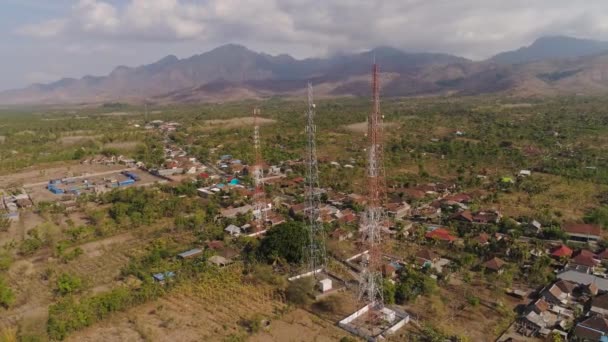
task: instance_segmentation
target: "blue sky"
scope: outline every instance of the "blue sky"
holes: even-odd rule
[[[0,90],[23,87],[31,83],[55,81],[62,77],[81,77],[88,74],[105,75],[119,65],[135,66],[153,62],[169,54],[184,58],[227,43],[240,43],[256,51],[271,53],[288,53],[296,57],[322,56],[338,52],[360,51],[378,46],[392,46],[407,51],[445,52],[475,59],[483,59],[496,53],[529,44],[540,36],[561,34],[594,39],[608,40],[608,1],[604,0],[384,0],[380,1],[358,0],[52,0],[0,0],[0,76]]]

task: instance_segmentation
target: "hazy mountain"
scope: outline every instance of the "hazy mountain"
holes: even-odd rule
[[[275,56],[254,52],[240,45],[224,45],[208,52],[183,59],[168,56],[152,64],[136,67],[119,66],[106,76],[87,76],[80,79],[64,79],[48,84],[36,84],[23,89],[0,92],[0,103],[8,104],[53,103],[96,103],[108,101],[141,102],[146,99],[161,103],[178,102],[222,101],[275,96],[304,96],[307,81],[313,81],[317,96],[369,96],[371,63],[374,59],[380,66],[383,96],[394,96],[501,93],[518,95],[585,94],[597,94],[608,93],[608,54],[602,54],[602,43],[563,37],[540,38],[529,47],[499,55],[487,61],[475,62],[451,55],[427,53],[408,53],[389,47],[380,47],[363,53],[345,54],[331,57],[298,60],[288,55]],[[517,63],[502,63],[507,60],[521,61]]]
[[[378,48],[364,53],[336,56],[331,58],[298,60],[288,55],[273,56],[262,53],[257,53],[238,45],[224,45],[208,52],[185,59],[179,59],[174,56],[168,56],[155,63],[133,68],[122,66],[116,68],[109,75],[101,77],[87,76],[81,79],[65,79],[49,84],[36,84],[20,90],[14,90],[0,93],[0,103],[18,103],[87,102],[119,99],[126,101],[164,95],[169,96],[180,90],[186,91],[225,92],[227,88],[248,87],[259,86],[261,92],[286,92],[295,87],[302,88],[306,80],[313,79],[317,82],[336,82],[369,72],[373,57],[382,65],[383,71],[400,73],[413,72],[427,65],[466,62],[463,58],[442,54],[416,53],[407,53],[391,48]]]
[[[524,63],[547,59],[557,59],[574,58],[593,55],[606,52],[608,51],[608,42],[599,41],[562,36],[550,36],[537,39],[532,45],[515,50],[500,53],[491,58],[490,61],[505,64],[513,64]]]

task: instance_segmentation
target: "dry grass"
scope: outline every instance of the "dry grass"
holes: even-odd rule
[[[557,176],[535,173],[532,180],[537,179],[548,184],[548,188],[546,191],[536,195],[531,196],[523,192],[516,192],[508,194],[501,194],[499,198],[499,204],[504,214],[515,217],[520,216],[533,216],[542,211],[548,211],[560,214],[564,220],[575,220],[583,216],[588,209],[597,205],[596,195],[603,191],[608,190],[608,187],[580,180],[566,181]]]
[[[368,129],[368,123],[366,122],[359,122],[361,123],[356,123],[344,126],[346,129],[352,132],[359,133],[366,133]],[[397,124],[393,122],[384,122],[383,125],[384,129],[392,128],[393,127],[397,126]]]
[[[59,143],[63,144],[64,145],[72,145],[81,143],[85,142],[89,140],[94,140],[99,138],[103,136],[100,135],[74,135],[70,136],[65,136],[58,139]]]
[[[103,146],[106,148],[114,148],[122,150],[134,150],[137,146],[140,143],[136,141],[126,141],[124,142],[116,142],[108,143]]]
[[[448,334],[468,337],[472,341],[494,341],[514,319],[514,308],[521,302],[505,295],[503,289],[498,287],[494,288],[483,280],[478,279],[469,284],[464,283],[457,278],[448,285],[441,288],[437,294],[426,297],[420,297],[413,303],[406,306],[406,311],[422,324],[429,323]],[[466,299],[472,296],[479,298],[479,304],[473,307]],[[414,329],[414,325],[410,324],[405,329]]]
[[[170,294],[158,300],[136,307],[124,313],[117,314],[105,321],[71,336],[67,341],[107,341],[110,335],[114,340],[151,341],[221,341],[230,335],[239,336],[247,334],[240,322],[256,315],[274,320],[278,318],[277,314],[286,308],[279,296],[275,298],[273,288],[264,285],[243,283],[241,278],[242,268],[237,264],[221,271],[223,276],[205,278],[199,282],[183,284]]]
[[[205,120],[200,123],[201,130],[224,129],[229,129],[241,127],[246,126],[252,126],[254,123],[254,117],[242,117],[240,118],[227,119],[223,120],[219,119],[209,120]],[[257,121],[259,125],[263,125],[272,124],[277,121],[273,119],[263,118],[258,118]]]

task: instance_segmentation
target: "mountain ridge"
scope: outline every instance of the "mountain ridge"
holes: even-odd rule
[[[35,84],[22,89],[0,92],[0,104],[17,104],[96,103],[107,101],[141,102],[150,99],[161,102],[200,101],[221,101],[241,98],[263,98],[271,96],[298,96],[303,93],[306,83],[311,80],[319,87],[318,96],[367,96],[369,92],[368,74],[373,60],[378,61],[383,79],[383,95],[388,96],[439,95],[454,94],[471,95],[489,93],[536,95],[587,92],[594,94],[608,92],[608,84],[603,75],[608,73],[608,48],[608,43],[561,36],[541,37],[528,46],[499,54],[484,61],[473,61],[453,55],[438,53],[410,53],[391,47],[383,46],[359,53],[337,55],[332,57],[297,59],[287,54],[273,55],[253,51],[239,44],[226,44],[206,52],[181,59],[173,55],[168,55],[150,64],[133,67],[118,66],[105,76],[85,76],[79,79],[65,78],[46,84]]]

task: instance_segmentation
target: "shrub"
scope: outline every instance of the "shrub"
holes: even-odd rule
[[[289,284],[286,291],[286,297],[288,301],[294,304],[299,305],[306,305],[310,303],[311,299],[310,295],[309,295],[312,291],[314,286],[312,278],[306,277],[294,281]]]
[[[58,278],[56,284],[56,292],[62,296],[64,296],[73,293],[78,292],[82,289],[83,285],[82,281],[79,277],[75,276],[66,273],[62,273]]]
[[[11,289],[4,279],[0,277],[0,306],[7,308],[13,303],[14,299],[14,295]]]

